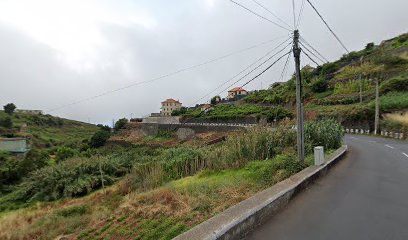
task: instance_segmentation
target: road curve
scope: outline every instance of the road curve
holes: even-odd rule
[[[272,239],[283,240],[306,239],[314,240],[318,239],[341,240],[347,239],[392,240],[408,240],[408,142],[372,137],[347,135],[345,139],[346,143],[349,147],[349,154],[333,168],[328,175],[320,179],[293,199],[288,206],[262,226],[254,230],[246,239],[255,240],[265,240]]]

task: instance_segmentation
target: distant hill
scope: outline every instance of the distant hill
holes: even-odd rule
[[[3,127],[0,127],[0,136],[7,137],[18,136],[27,137],[32,145],[37,148],[48,148],[56,146],[76,146],[81,143],[84,139],[88,139],[99,129],[94,125],[72,120],[65,119],[49,115],[35,115],[23,113],[13,113],[12,118],[13,125],[12,129],[7,129]],[[3,119],[8,116],[4,111],[0,111],[0,119]]]

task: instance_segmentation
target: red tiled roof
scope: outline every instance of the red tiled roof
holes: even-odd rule
[[[237,88],[234,88],[228,91],[231,92],[245,91],[246,91],[246,90],[240,87],[235,87]]]
[[[161,103],[180,103],[180,102],[173,99],[166,99],[166,100]]]

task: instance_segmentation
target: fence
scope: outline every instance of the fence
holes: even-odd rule
[[[407,139],[407,134],[403,132],[394,131],[382,130],[380,133],[381,136],[398,139],[403,140]],[[346,133],[353,134],[362,134],[366,135],[375,134],[369,130],[364,129],[360,129],[346,128],[345,131]]]

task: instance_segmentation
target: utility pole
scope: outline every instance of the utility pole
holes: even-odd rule
[[[359,78],[360,98],[360,104],[361,104],[363,100],[362,93],[362,73],[360,73]],[[363,61],[364,57],[363,55],[360,59],[360,66],[361,68]]]
[[[376,136],[379,132],[379,117],[380,113],[379,102],[379,78],[376,78],[375,82],[376,86],[376,91],[375,108],[375,134]]]
[[[302,85],[300,67],[300,58],[301,50],[299,46],[299,30],[295,30],[294,33],[293,51],[295,60],[296,76],[296,94],[297,116],[297,142],[298,154],[298,158],[300,162],[304,162],[304,157],[305,153],[304,146],[304,121],[303,100]]]

